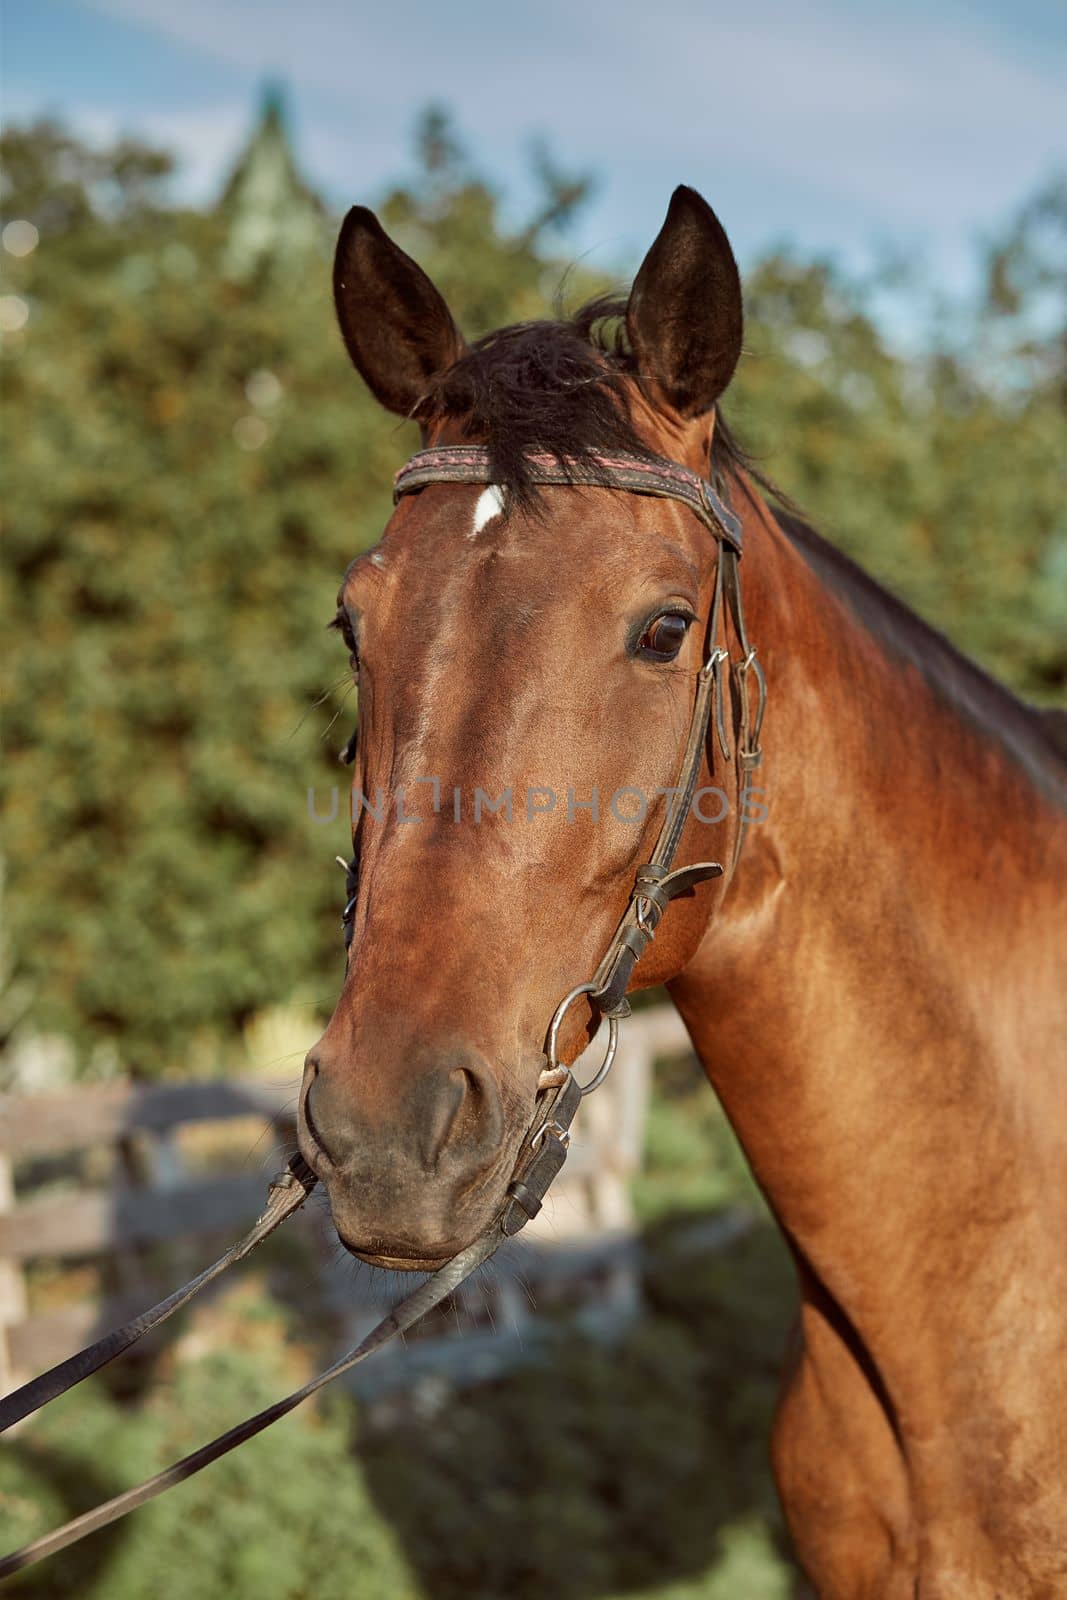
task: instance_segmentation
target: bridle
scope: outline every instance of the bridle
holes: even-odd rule
[[[526,458],[531,480],[538,485],[593,486],[672,499],[687,505],[720,544],[712,605],[689,729],[674,794],[650,858],[637,868],[628,903],[591,981],[576,985],[559,1003],[549,1024],[532,1125],[524,1138],[503,1206],[477,1239],[416,1288],[356,1346],[305,1385],[149,1479],[0,1560],[0,1578],[11,1575],[113,1521],[195,1473],[284,1416],[305,1399],[352,1368],[434,1308],[540,1211],[547,1191],[566,1160],[572,1122],[582,1098],[604,1082],[615,1056],[620,1020],[630,1014],[626,993],[635,965],[646,951],[670,902],[724,871],[716,861],[673,867],[701,769],[711,723],[724,761],[730,755],[726,721],[730,678],[729,648],[718,640],[729,613],[741,654],[732,667],[738,690],[734,714],[738,815],[729,875],[738,865],[746,827],[745,790],[761,759],[760,735],[766,699],[765,678],[746,630],[740,582],[741,524],[706,478],[664,458],[597,455],[564,459],[533,453]],[[172,1315],[230,1266],[243,1259],[304,1203],[318,1177],[298,1154],[269,1186],[267,1206],[250,1231],[214,1264],[156,1306],[0,1401],[0,1433],[94,1373]],[[429,448],[416,453],[395,477],[395,500],[437,483],[491,484],[491,454],[479,445]],[[558,1055],[559,1034],[568,1010],[584,996],[609,1026],[607,1053],[591,1082],[581,1086]],[[343,920],[346,946],[352,941],[358,866],[357,857],[346,863],[348,899]]]
[[[616,1052],[619,1020],[630,1014],[626,993],[635,965],[647,949],[670,901],[723,872],[720,863],[702,862],[671,870],[693,799],[713,710],[717,737],[724,760],[730,760],[725,715],[730,651],[718,642],[724,602],[729,606],[742,654],[734,669],[739,684],[737,819],[731,875],[740,855],[747,820],[743,797],[749,778],[761,762],[760,736],[766,699],[765,678],[746,629],[739,573],[743,526],[706,478],[670,459],[598,454],[562,460],[550,455],[531,453],[525,457],[530,481],[539,486],[596,486],[682,501],[721,544],[712,605],[689,731],[677,784],[650,860],[638,867],[627,908],[591,981],[577,985],[563,998],[552,1017],[546,1040],[547,1076],[570,1073],[557,1060],[557,1038],[567,1009],[584,995],[610,1025],[606,1060],[582,1093],[589,1094],[605,1080]],[[396,474],[393,502],[435,483],[491,484],[494,470],[489,450],[479,446],[444,446],[420,451]],[[355,857],[348,865],[351,889],[345,917],[354,911]]]

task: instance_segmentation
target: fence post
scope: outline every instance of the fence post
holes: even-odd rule
[[[0,1260],[0,1396],[9,1393],[22,1381],[23,1375],[15,1370],[9,1339],[9,1330],[23,1322],[27,1316],[28,1304],[23,1270],[16,1260]],[[11,1158],[0,1152],[0,1213],[12,1213],[15,1208],[15,1193]]]

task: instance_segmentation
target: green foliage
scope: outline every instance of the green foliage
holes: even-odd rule
[[[83,1600],[202,1600],[223,1595],[235,1600],[395,1600],[413,1600],[420,1593],[390,1532],[375,1510],[350,1452],[351,1406],[341,1396],[280,1425],[277,1437],[257,1439],[123,1523],[41,1566],[14,1585],[14,1592],[49,1600],[76,1594]],[[266,1405],[297,1383],[277,1348],[250,1339],[246,1328],[234,1346],[179,1366],[172,1386],[129,1408],[110,1401],[98,1381],[63,1399],[35,1422],[33,1434],[0,1462],[0,1540],[5,1551],[117,1489],[151,1474],[216,1434],[224,1424]]]
[[[205,1070],[219,1041],[263,1007],[295,997],[327,1005],[337,983],[339,881],[329,859],[346,845],[345,803],[330,826],[308,818],[309,786],[324,814],[345,778],[332,761],[353,716],[340,648],[324,631],[344,566],[377,536],[388,512],[390,476],[415,437],[366,398],[335,335],[329,297],[328,232],[312,252],[278,258],[241,283],[225,274],[228,217],[166,208],[167,156],[128,142],[95,153],[48,123],[4,136],[5,212],[40,228],[37,251],[7,261],[8,291],[28,304],[27,325],[5,336],[6,393],[20,436],[4,467],[7,951],[0,1034],[56,1033],[74,1041],[81,1072]],[[893,354],[870,316],[863,293],[829,268],[775,256],[750,274],[748,347],[732,409],[768,467],[847,548],[1025,693],[1053,696],[1066,679],[1067,528],[1062,507],[1066,322],[1059,262],[1065,204],[1060,190],[1038,198],[990,255],[988,292],[922,362]],[[422,123],[418,171],[379,207],[387,224],[439,282],[468,333],[550,310],[564,275],[554,239],[589,187],[540,158],[544,197],[529,222],[509,232],[495,194],[471,169],[440,113]],[[597,285],[578,274],[566,283],[572,303]]]
[[[870,317],[864,295],[825,265],[805,265],[779,255],[761,263],[746,282],[749,360],[744,362],[730,397],[742,437],[778,482],[838,544],[993,673],[1032,699],[1062,700],[1067,681],[1067,519],[1061,466],[1067,452],[1067,259],[1059,266],[1059,303],[1050,293],[1055,274],[1043,236],[1052,214],[1067,239],[1067,189],[1060,187],[1026,209],[1008,244],[991,251],[989,273],[1002,273],[1006,251],[1027,309],[1040,314],[1039,329],[1019,309],[1006,330],[986,302],[941,327],[941,340],[925,360],[907,359],[891,350]],[[1029,217],[1040,234],[1032,240],[1025,224]]]
[[[766,1444],[791,1299],[789,1266],[778,1240],[762,1226],[717,1258],[696,1255],[674,1224],[661,1224],[650,1240],[646,1314],[608,1346],[559,1328],[535,1360],[492,1384],[457,1394],[388,1431],[366,1431],[344,1393],[300,1412],[118,1526],[18,1579],[11,1593],[48,1600],[263,1600],[585,1600],[644,1592],[668,1600],[787,1600],[791,1572],[766,1464]],[[175,1458],[300,1382],[309,1358],[282,1350],[283,1319],[248,1306],[228,1311],[209,1355],[180,1359],[168,1385],[161,1372],[133,1406],[109,1398],[99,1380],[48,1409],[0,1460],[0,1548],[9,1549]]]
[[[360,1453],[377,1501],[402,1536],[406,1555],[435,1597],[534,1600],[549,1593],[561,1600],[653,1589],[672,1578],[701,1579],[693,1594],[721,1594],[722,1568],[740,1563],[763,1568],[767,1593],[777,1593],[769,1579],[788,1570],[773,1552],[781,1528],[765,1465],[765,1449],[790,1298],[783,1291],[788,1270],[775,1240],[760,1233],[730,1253],[728,1273],[673,1247],[670,1230],[661,1231],[650,1252],[657,1263],[647,1285],[651,1313],[611,1346],[564,1336],[538,1362],[506,1379],[448,1403],[429,1423],[397,1428],[367,1440]],[[732,1284],[735,1273],[751,1288],[747,1329],[740,1328]]]
[[[737,1205],[758,1211],[763,1210],[763,1200],[719,1103],[694,1057],[660,1064],[649,1106],[642,1166],[631,1182],[634,1211],[641,1222],[654,1223],[679,1212],[706,1213]]]
[[[349,1600],[621,1600],[633,1594],[663,1600],[789,1600],[794,1579],[768,1466],[766,1443],[795,1293],[785,1246],[755,1205],[751,1180],[710,1093],[678,1063],[660,1075],[657,1099],[678,1122],[697,1114],[699,1132],[686,1151],[669,1150],[677,1193],[702,1214],[708,1202],[700,1174],[714,1173],[715,1206],[749,1213],[749,1231],[715,1254],[667,1200],[668,1180],[654,1138],[648,1164],[655,1219],[646,1229],[642,1313],[611,1340],[589,1339],[567,1320],[548,1325],[524,1365],[491,1383],[447,1394],[432,1380],[387,1430],[370,1429],[350,1395],[340,1387],[130,1518],[13,1582],[11,1594],[47,1600]],[[290,1256],[272,1302],[259,1273],[185,1320],[186,1337],[172,1335],[163,1358],[123,1399],[98,1378],[46,1409],[0,1457],[0,1549],[9,1550],[159,1468],[300,1383],[326,1360],[332,1322],[306,1281],[306,1261]],[[130,1383],[131,1367],[115,1367],[116,1381]]]
[[[323,816],[346,776],[334,762],[353,715],[342,654],[325,630],[344,567],[378,536],[388,514],[391,475],[415,436],[371,403],[349,366],[333,325],[327,250],[297,277],[285,269],[238,286],[219,271],[226,220],[147,207],[141,187],[119,182],[134,163],[128,145],[113,151],[118,207],[94,206],[102,158],[72,162],[71,142],[49,127],[12,135],[7,211],[39,223],[41,246],[11,268],[12,289],[29,300],[30,324],[6,348],[8,400],[20,415],[22,447],[6,463],[7,702],[8,931],[13,965],[4,1022],[71,1036],[97,1071],[110,1068],[116,1042],[129,1069],[151,1075],[182,1059],[198,1037],[227,1032],[260,1008],[313,987],[325,1000],[339,970],[339,879],[329,860],[347,845],[344,798],[332,827],[309,819],[309,787]],[[447,165],[386,200],[384,211],[452,290],[469,328],[527,314],[546,271],[538,225],[512,240],[500,230],[489,190]]]

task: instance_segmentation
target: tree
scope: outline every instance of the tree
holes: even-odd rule
[[[48,123],[5,139],[7,215],[37,222],[41,245],[11,266],[11,289],[29,305],[28,323],[5,342],[7,396],[20,415],[22,448],[6,461],[7,670],[8,988],[0,1026],[17,1033],[58,1033],[74,1041],[82,1071],[181,1072],[195,1047],[203,1071],[216,1047],[257,1010],[301,992],[327,997],[340,970],[340,877],[330,858],[348,842],[343,798],[331,825],[309,817],[308,788],[324,816],[346,776],[335,763],[354,711],[337,642],[325,632],[345,565],[378,536],[389,512],[392,471],[415,438],[364,395],[333,327],[328,248],[302,273],[260,272],[236,282],[221,269],[231,240],[232,207],[205,214],[165,209],[161,187],[169,161],[128,143],[93,152]],[[511,237],[499,227],[495,197],[454,152],[438,159],[427,127],[414,183],[385,197],[384,214],[427,258],[472,330],[541,310],[543,285],[563,272],[545,256],[542,234],[561,212],[558,194],[539,223]]]
[[[10,291],[28,315],[5,339],[6,394],[20,416],[20,448],[6,460],[7,986],[0,1027],[7,1035],[57,1033],[73,1041],[83,1072],[203,1070],[253,1013],[298,994],[329,1002],[340,978],[340,877],[329,858],[346,847],[345,777],[334,761],[355,713],[341,650],[325,630],[345,565],[377,537],[389,513],[391,475],[417,435],[378,411],[352,372],[333,326],[327,237],[301,231],[299,272],[277,259],[235,278],[223,270],[233,238],[233,201],[206,213],[167,208],[168,156],[129,142],[93,151],[50,122],[8,132],[3,143],[5,213],[39,229],[39,247],[9,261]],[[908,361],[885,343],[862,290],[827,265],[776,254],[749,274],[747,357],[730,398],[731,414],[770,470],[830,534],[974,654],[1026,693],[1055,696],[1067,680],[1063,619],[1067,542],[1062,506],[1064,297],[1050,242],[1063,237],[1063,190],[1049,190],[988,251],[988,288],[926,360]],[[507,229],[496,194],[471,166],[446,116],[431,111],[420,124],[416,168],[378,207],[386,224],[441,285],[467,334],[551,311],[563,283],[572,304],[604,284],[566,272],[559,237],[589,188],[540,155],[542,195],[526,223]],[[299,180],[270,191],[274,208],[290,194],[306,222],[316,207]],[[308,789],[325,815],[338,788],[337,818],[328,824],[309,817]]]

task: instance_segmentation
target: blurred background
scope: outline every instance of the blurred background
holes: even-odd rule
[[[734,240],[746,281],[747,349],[725,411],[744,442],[825,533],[1024,698],[1063,704],[1067,682],[1067,150],[1062,113],[1067,17],[1056,0],[924,4],[690,5],[513,8],[184,0],[7,0],[3,10],[2,250],[5,806],[0,1006],[0,1376],[10,1383],[71,1350],[123,1306],[183,1277],[247,1222],[288,1146],[299,1069],[340,988],[346,773],[336,763],[356,716],[342,646],[326,631],[340,574],[388,517],[391,479],[416,437],[369,402],[333,325],[328,264],[340,213],[367,202],[441,287],[468,336],[627,284],[680,181],[704,192]],[[794,1301],[789,1264],[710,1091],[652,996],[568,1191],[538,1240],[360,1390],[327,1399],[85,1548],[23,1580],[21,1593],[100,1600],[513,1597],[781,1600],[799,1594],[766,1463],[769,1423]],[[160,1465],[304,1377],[400,1290],[337,1260],[324,1211],[311,1216],[144,1357],[33,1423],[0,1461],[0,1545],[16,1544]]]

